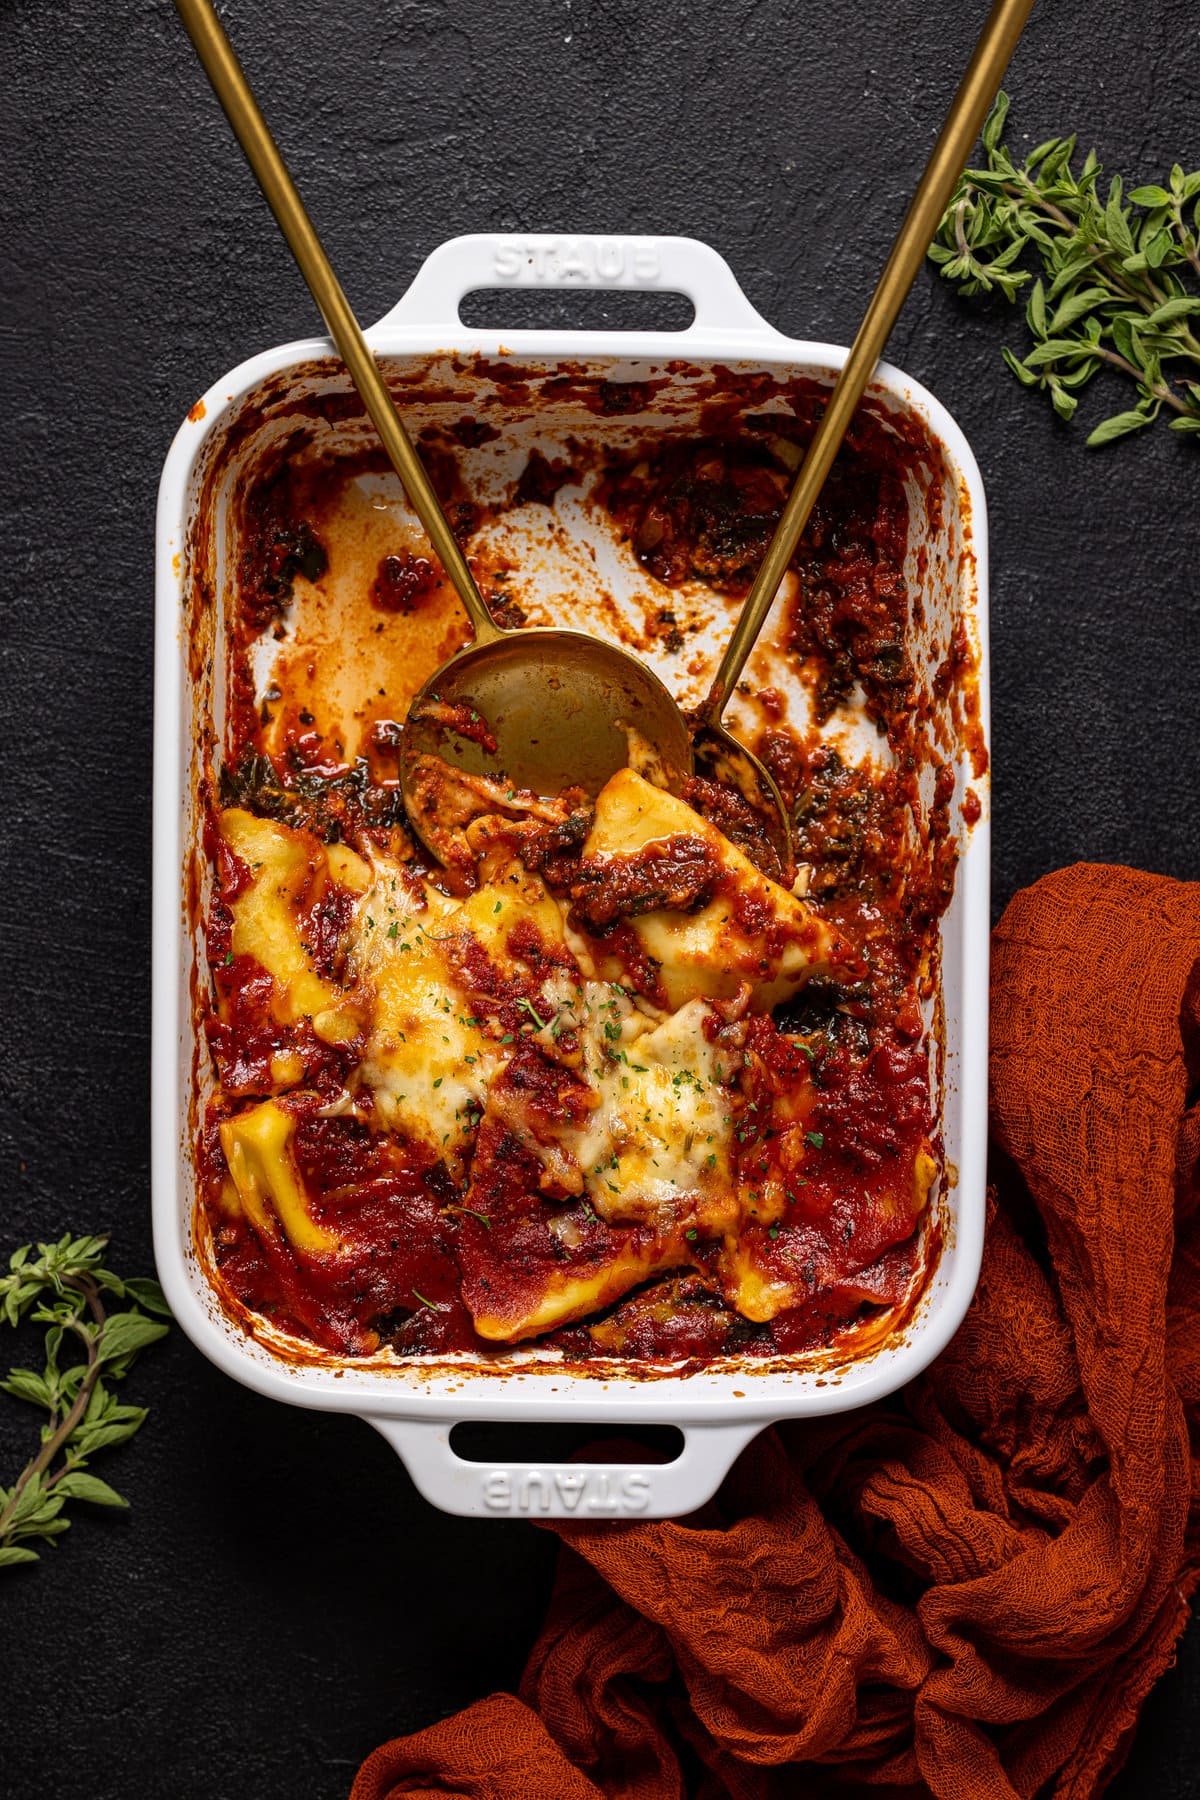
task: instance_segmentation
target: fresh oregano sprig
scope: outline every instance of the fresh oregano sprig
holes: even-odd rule
[[[1088,445],[1101,445],[1150,424],[1165,407],[1173,430],[1200,434],[1200,290],[1200,171],[1188,174],[1176,163],[1165,186],[1147,185],[1125,194],[1119,175],[1100,193],[1101,164],[1091,150],[1077,176],[1072,169],[1076,137],[1048,139],[1019,165],[1002,139],[1010,99],[1001,91],[981,135],[987,167],[965,171],[928,254],[964,296],[997,292],[1011,302],[1031,280],[1025,315],[1035,344],[1023,360],[1006,347],[1003,359],[1020,382],[1048,392],[1058,417],[1070,421],[1078,405],[1077,391],[1107,364],[1136,382],[1138,405],[1104,420],[1089,434]]]
[[[52,1544],[70,1526],[63,1509],[70,1498],[111,1506],[127,1505],[108,1483],[87,1471],[90,1457],[132,1437],[146,1419],[146,1409],[119,1403],[108,1384],[124,1379],[139,1351],[164,1336],[169,1327],[150,1315],[171,1316],[157,1281],[147,1279],[122,1280],[101,1264],[108,1239],[68,1234],[55,1243],[24,1246],[11,1255],[9,1273],[0,1277],[0,1318],[15,1327],[25,1317],[46,1325],[44,1371],[14,1367],[0,1385],[4,1391],[45,1411],[38,1449],[9,1489],[0,1486],[0,1567],[39,1560],[30,1540]],[[63,1353],[82,1349],[82,1360],[70,1361]]]

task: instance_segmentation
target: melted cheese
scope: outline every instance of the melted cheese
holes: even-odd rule
[[[360,1078],[373,1092],[379,1123],[455,1161],[472,1139],[485,1102],[489,1082],[501,1063],[498,1049],[456,985],[443,943],[458,926],[459,905],[428,883],[413,881],[400,865],[380,861],[373,884],[358,905],[351,930],[349,964],[369,1003],[370,1021]]]
[[[481,887],[458,907],[454,922],[455,930],[468,931],[504,976],[522,972],[524,966],[509,944],[510,933],[519,925],[533,930],[545,945],[554,950],[565,943],[562,911],[539,878],[530,876],[517,864],[506,875]]]
[[[720,1262],[721,1283],[725,1299],[741,1316],[755,1323],[767,1323],[779,1313],[811,1298],[811,1289],[798,1274],[794,1281],[767,1270],[756,1260],[750,1247],[738,1239],[730,1239],[723,1247]]]
[[[463,900],[451,899],[430,883],[415,879],[400,865],[379,860],[373,884],[358,904],[350,934],[350,967],[366,998],[370,1019],[360,1078],[373,1092],[380,1125],[426,1145],[454,1164],[472,1141],[492,1082],[511,1056],[514,1036],[504,1031],[493,1005],[472,992],[460,953],[470,938],[501,977],[510,978],[528,972],[510,942],[515,926],[533,930],[548,949],[563,946],[563,913],[538,879],[517,868]],[[552,1019],[559,995],[557,991],[546,1008]],[[542,1016],[532,1006],[530,1024]]]
[[[615,989],[591,982],[586,987],[587,1020],[584,1075],[598,1102],[583,1126],[565,1129],[560,1139],[581,1168],[584,1186],[596,1213],[610,1223],[652,1224],[661,1229],[683,1215],[711,1230],[728,1208],[730,1189],[731,1112],[729,1095],[720,1082],[720,1057],[702,1029],[711,1012],[705,1001],[693,1001],[659,1024],[649,1019]]]
[[[233,955],[251,955],[272,977],[272,1011],[280,1024],[292,1025],[311,1017],[316,1035],[331,1043],[348,1041],[359,1028],[352,999],[335,983],[321,978],[314,970],[312,952],[302,937],[298,918],[303,909],[318,900],[330,880],[352,892],[362,892],[371,882],[371,871],[361,859],[342,845],[324,846],[312,836],[234,807],[220,814],[220,831],[225,843],[250,871],[250,882],[231,903]]]
[[[705,842],[725,877],[724,890],[696,911],[666,908],[644,912],[628,921],[643,950],[661,966],[660,978],[671,1010],[697,997],[730,998],[749,983],[755,1010],[766,1010],[792,994],[811,976],[843,968],[848,948],[809,906],[763,874],[737,847],[681,800],[649,784],[628,768],[613,776],[598,796],[594,823],[582,853],[594,872],[609,863],[616,879],[622,861],[673,837],[685,836]],[[616,973],[607,963],[602,972]],[[743,921],[754,918],[753,930]]]
[[[722,876],[717,896],[695,911],[659,907],[627,921],[645,953],[659,963],[669,1011],[629,991],[624,967],[599,935],[578,934],[540,880],[513,862],[465,899],[450,897],[397,861],[374,860],[235,808],[221,814],[220,833],[251,876],[231,905],[233,952],[253,957],[272,977],[271,1010],[282,1025],[308,1018],[328,1043],[363,1035],[363,1057],[350,1080],[354,1105],[380,1130],[397,1133],[444,1158],[460,1185],[480,1121],[488,1112],[541,1161],[549,1206],[572,1193],[614,1231],[602,1261],[571,1267],[580,1239],[569,1214],[556,1212],[549,1225],[566,1255],[506,1301],[484,1281],[466,1296],[481,1337],[513,1343],[589,1315],[661,1272],[694,1263],[696,1239],[721,1239],[717,1271],[726,1300],[747,1319],[763,1322],[811,1297],[814,1274],[743,1236],[746,1224],[784,1218],[788,1173],[803,1158],[809,1084],[773,1101],[770,1166],[760,1180],[734,1178],[731,1054],[715,1046],[715,1000],[749,989],[758,1011],[792,993],[815,971],[847,969],[845,946],[802,901],[771,881],[688,806],[624,769],[601,792],[584,856],[602,870],[680,834],[705,841]],[[223,1121],[219,1133],[230,1175],[224,1204],[243,1213],[261,1237],[285,1240],[302,1257],[337,1255],[340,1237],[313,1216],[292,1148],[296,1114],[270,1099]],[[555,1125],[519,1082],[498,1083],[520,1039],[489,994],[496,979],[534,994],[521,1035],[570,1070],[563,1092],[584,1082],[589,1104]],[[303,928],[329,882],[357,897],[342,943],[345,986],[317,974]],[[925,1204],[936,1165],[923,1153],[895,1191],[877,1198],[881,1209],[915,1218]],[[280,1086],[303,1080],[303,1057],[285,1048],[272,1071]]]

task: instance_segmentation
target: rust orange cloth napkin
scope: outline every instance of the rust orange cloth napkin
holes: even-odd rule
[[[994,1163],[988,1238],[978,1296],[954,1341],[927,1373],[890,1402],[814,1424],[790,1424],[764,1435],[742,1457],[713,1505],[684,1522],[556,1526],[565,1543],[551,1611],[516,1696],[496,1695],[433,1727],[382,1746],[360,1769],[351,1800],[601,1800],[791,1800],[791,1796],[937,1796],[941,1800],[1096,1796],[1122,1763],[1144,1695],[1170,1661],[1200,1569],[1200,1486],[1188,1429],[1200,1425],[1200,1108],[1188,1106],[1200,1072],[1200,888],[1117,868],[1080,865],[1043,880],[1014,900],[993,936],[991,1122]]]

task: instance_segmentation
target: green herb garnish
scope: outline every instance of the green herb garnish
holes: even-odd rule
[[[1022,362],[1009,348],[1002,351],[1007,365],[1022,384],[1048,392],[1058,417],[1068,421],[1076,411],[1078,390],[1106,365],[1136,382],[1138,406],[1101,421],[1086,441],[1099,446],[1150,424],[1166,406],[1172,430],[1200,434],[1200,338],[1193,326],[1200,312],[1200,174],[1174,165],[1165,184],[1136,187],[1125,196],[1120,176],[1112,178],[1103,197],[1098,193],[1102,165],[1090,150],[1077,177],[1072,168],[1076,137],[1048,139],[1018,165],[1002,138],[1009,101],[1001,91],[981,135],[987,167],[966,170],[928,254],[962,295],[997,292],[1010,301],[1032,280],[1025,313],[1035,344]]]
[[[530,1000],[522,995],[518,1004],[531,1018],[539,1031],[544,1030],[551,1024],[554,1015],[549,1019],[543,1021]]]
[[[44,1371],[14,1368],[0,1384],[4,1391],[45,1411],[40,1447],[10,1488],[0,1487],[0,1567],[39,1560],[29,1540],[52,1544],[70,1525],[62,1510],[69,1498],[122,1508],[128,1504],[109,1484],[86,1470],[92,1455],[132,1438],[147,1417],[145,1408],[119,1404],[109,1385],[126,1377],[139,1350],[166,1335],[169,1310],[156,1280],[123,1280],[101,1265],[107,1238],[67,1236],[55,1243],[24,1246],[11,1256],[8,1274],[0,1277],[0,1317],[14,1327],[26,1317],[46,1326]],[[84,1349],[84,1361],[62,1366],[63,1347]]]
[[[446,1210],[450,1212],[466,1214],[475,1218],[484,1225],[487,1229],[491,1230],[491,1220],[489,1216],[466,1206],[458,1204],[450,1205]]]

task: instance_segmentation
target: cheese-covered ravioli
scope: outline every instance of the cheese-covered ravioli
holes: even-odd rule
[[[613,776],[597,798],[594,824],[584,845],[578,894],[585,897],[600,888],[631,897],[623,908],[641,956],[657,966],[657,980],[668,1007],[674,1011],[696,997],[729,998],[748,986],[755,1009],[766,1009],[789,997],[813,975],[846,974],[857,967],[850,945],[807,904],[758,870],[747,856],[683,801],[651,785],[628,768]],[[618,939],[606,959],[602,932],[596,936],[603,974],[615,975],[617,964],[635,985],[642,984],[637,967],[631,967]]]
[[[457,1168],[483,1113],[489,1088],[510,1058],[518,1036],[500,1016],[528,988],[520,1021],[527,1032],[543,1018],[541,995],[548,983],[555,995],[577,991],[566,970],[575,964],[565,948],[562,910],[538,879],[517,866],[464,899],[452,897],[399,864],[378,860],[372,887],[360,899],[351,928],[349,961],[368,1011],[367,1043],[358,1078],[373,1093],[379,1124],[431,1148]]]
[[[721,1054],[704,1028],[715,1021],[708,1004],[694,1000],[658,1024],[633,1007],[620,989],[589,982],[584,1074],[593,1105],[581,1125],[565,1127],[560,1138],[580,1167],[584,1187],[597,1214],[611,1223],[637,1223],[667,1229],[686,1214],[687,1225],[716,1230],[736,1204],[731,1186],[732,1112]]]
[[[381,859],[376,866],[374,883],[358,904],[351,932],[350,966],[364,996],[369,1020],[359,1079],[372,1092],[379,1125],[426,1146],[455,1163],[471,1140],[483,1110],[489,1081],[500,1061],[498,1048],[456,985],[446,946],[457,926],[460,903],[442,894],[432,883],[413,877],[403,866]]]
[[[246,879],[230,902],[232,956],[249,955],[272,977],[271,1012],[281,1025],[294,1025],[310,1017],[315,1034],[329,1044],[346,1043],[358,1033],[360,1021],[354,999],[336,981],[317,972],[313,945],[305,937],[304,924],[332,885],[352,895],[362,893],[372,882],[370,867],[352,851],[340,844],[324,845],[315,836],[254,815],[237,807],[221,812],[217,827],[226,845],[246,868]]]
[[[691,1263],[697,1242],[736,1230],[738,1199],[732,1176],[732,1095],[727,1085],[730,1056],[715,1043],[716,1018],[708,1002],[695,1000],[664,1020],[652,1019],[619,987],[587,980],[557,1021],[582,1047],[576,1066],[565,1070],[532,1038],[491,1088],[472,1172],[470,1216],[488,1221],[484,1233],[474,1232],[463,1253],[464,1293],[477,1331],[484,1337],[513,1342],[585,1316],[663,1271]]]

